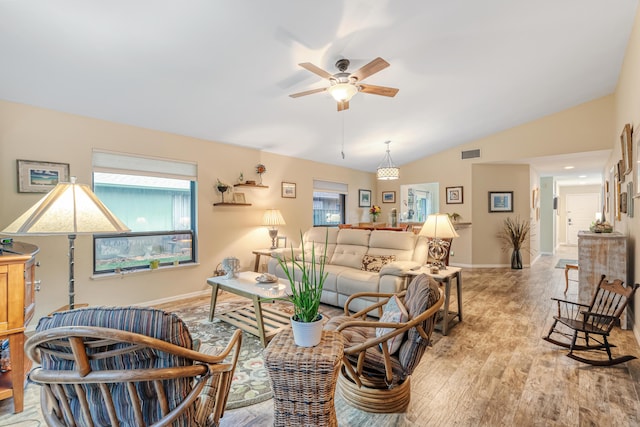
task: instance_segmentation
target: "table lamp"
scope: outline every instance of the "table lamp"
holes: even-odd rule
[[[459,237],[453,226],[447,214],[433,214],[428,216],[419,234],[421,236],[429,238],[428,247],[429,254],[434,260],[430,266],[437,268],[447,268],[442,259],[445,259],[450,247],[450,242],[442,239],[451,239]]]
[[[271,249],[276,249],[277,245],[276,241],[278,233],[278,229],[277,226],[282,225],[286,225],[282,215],[278,209],[269,209],[264,212],[262,224],[265,226],[269,227],[269,235],[272,240]]]
[[[46,235],[67,234],[69,242],[69,309],[74,309],[75,286],[74,271],[74,242],[77,234],[119,233],[130,231],[96,196],[87,185],[75,183],[76,177],[71,177],[71,183],[58,183],[49,193],[2,231],[4,233],[11,235]],[[68,308],[64,307],[60,310]]]

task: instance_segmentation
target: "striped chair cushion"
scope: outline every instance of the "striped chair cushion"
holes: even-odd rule
[[[187,348],[192,348],[193,340],[184,322],[174,314],[155,309],[138,307],[118,308],[103,308],[99,307],[73,310],[57,313],[40,319],[36,331],[41,331],[57,327],[72,326],[97,326],[133,332],[159,339]],[[159,368],[175,366],[183,366],[192,363],[184,358],[147,348],[143,348],[133,352],[91,361],[91,366],[94,371],[110,369]],[[138,391],[142,401],[147,403],[142,405],[145,419],[149,425],[159,419],[161,415],[152,383],[138,383]],[[112,385],[114,404],[122,422],[121,426],[134,426],[134,417],[128,402],[126,385],[122,383]],[[109,426],[109,418],[99,388],[92,386],[87,389],[87,398],[91,404],[94,421],[97,426]],[[191,385],[188,379],[172,380],[175,384],[166,387],[170,410],[180,404],[191,390]],[[49,354],[42,354],[42,364],[45,369],[71,370],[75,368],[73,361],[60,359]],[[177,426],[187,426],[194,425],[195,408],[190,408],[172,425]],[[74,413],[79,413],[80,409],[76,394],[71,386],[67,386],[72,397],[70,404]],[[92,350],[96,352],[103,352],[107,349],[103,347]],[[122,348],[125,344],[118,344],[112,348]]]

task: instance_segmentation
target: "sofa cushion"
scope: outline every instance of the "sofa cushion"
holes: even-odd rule
[[[413,261],[393,261],[395,262],[388,263],[383,266],[380,271],[380,275],[386,275],[405,276],[409,270],[416,270],[420,268],[421,264],[417,262]]]
[[[408,321],[408,313],[401,301],[395,295],[390,298],[384,308],[383,314],[380,318],[379,322],[396,323],[402,323]],[[390,354],[396,353],[400,347],[405,334],[404,332],[387,340],[387,346]],[[380,337],[395,330],[395,328],[384,328],[380,327],[376,329],[376,337]],[[379,345],[382,346],[384,342]]]
[[[326,242],[326,259],[331,261],[336,245],[339,229],[332,227],[313,227],[304,233],[303,237],[305,253],[304,256],[305,260],[309,262],[312,258],[312,248],[315,253],[316,259],[317,262],[324,255],[325,249],[325,240]],[[301,260],[302,256],[298,252],[296,259]]]
[[[412,260],[415,245],[417,237],[413,232],[403,232],[380,230],[374,230],[371,234],[369,242],[369,247],[367,253],[371,255],[394,255],[397,260],[408,261]]]
[[[366,254],[363,256],[361,270],[373,272],[380,272],[381,268],[387,264],[391,262],[395,261],[395,255],[372,255]]]
[[[371,230],[352,229],[341,229],[338,235],[336,248],[330,263],[336,265],[340,265],[360,270],[363,257],[367,253],[369,238]]]

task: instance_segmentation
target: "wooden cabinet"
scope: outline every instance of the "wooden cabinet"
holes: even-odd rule
[[[31,365],[24,353],[24,333],[26,326],[34,315],[36,286],[35,279],[35,255],[38,251],[38,246],[15,242],[10,245],[0,246],[4,250],[0,255],[0,340],[9,339],[11,370],[0,374],[0,400],[13,397],[14,403],[14,413],[22,412],[24,387],[26,375]]]
[[[620,279],[627,283],[627,238],[620,232],[607,233],[594,233],[581,230],[578,234],[578,272],[579,282],[578,299],[580,303],[589,304],[602,274],[606,275],[608,280]],[[627,329],[627,316],[624,312],[620,318],[622,328]]]

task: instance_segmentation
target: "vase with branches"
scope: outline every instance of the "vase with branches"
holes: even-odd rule
[[[511,261],[511,269],[522,269],[522,259],[521,250],[528,250],[528,247],[523,246],[530,234],[531,229],[529,220],[522,220],[518,217],[514,218],[510,218],[505,219],[502,228],[498,234],[498,238],[502,241],[502,250],[507,251],[512,250]]]

